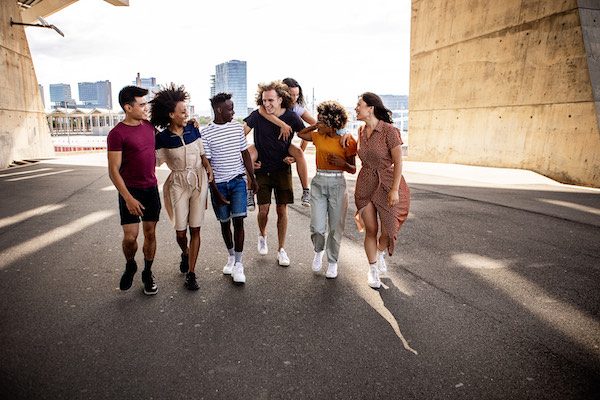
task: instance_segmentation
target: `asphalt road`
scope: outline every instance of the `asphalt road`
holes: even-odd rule
[[[309,232],[309,211],[298,204],[291,207],[286,248],[292,262],[289,268],[278,267],[275,257],[275,214],[269,224],[270,255],[259,256],[256,249],[256,212],[246,218],[246,286],[236,286],[220,272],[227,256],[212,209],[207,213],[198,265],[199,292],[186,292],[178,269],[179,251],[165,212],[158,227],[158,250],[153,269],[160,290],[156,296],[144,296],[138,274],[129,292],[117,290],[124,263],[115,194],[101,156],[88,156],[46,161],[0,171],[0,399],[585,399],[600,398],[600,191],[560,185],[521,172],[449,166],[430,169],[428,165],[405,163],[406,176],[412,191],[410,215],[402,230],[384,287],[376,292],[366,284],[367,265],[360,236],[352,222],[353,205],[350,209],[337,280],[328,280],[311,272],[312,250]],[[159,170],[162,181],[167,171]]]

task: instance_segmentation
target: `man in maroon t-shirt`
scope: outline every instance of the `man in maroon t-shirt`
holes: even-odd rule
[[[127,290],[132,286],[133,278],[137,270],[135,258],[138,246],[139,223],[141,218],[144,235],[143,253],[144,257],[144,270],[141,275],[145,294],[152,295],[158,292],[151,269],[156,249],[155,227],[159,219],[161,206],[155,171],[156,160],[154,127],[148,122],[146,97],[148,90],[135,86],[126,86],[119,92],[119,102],[125,113],[125,119],[110,131],[107,138],[108,162],[109,176],[119,193],[119,206],[123,236],[122,248],[126,259],[125,271],[120,279],[120,290]]]

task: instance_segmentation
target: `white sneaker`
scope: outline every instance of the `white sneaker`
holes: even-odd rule
[[[227,275],[231,275],[232,273],[235,262],[235,256],[228,256],[228,260],[226,265],[224,266],[223,270],[223,274]]]
[[[376,289],[380,288],[381,284],[381,282],[379,276],[379,270],[377,264],[373,264],[375,265],[369,265],[368,280],[368,284],[371,288]]]
[[[337,269],[337,263],[328,263],[328,268],[325,275],[326,277],[327,278],[332,279],[336,278],[338,274]]]
[[[258,238],[258,242],[257,247],[259,254],[264,255],[268,254],[268,251],[267,240],[266,236],[260,236],[259,234]]]
[[[281,248],[278,252],[278,257],[277,255],[278,262],[280,266],[289,266],[290,264],[290,260],[287,254],[283,248]]]
[[[321,270],[322,266],[322,259],[324,252],[325,251],[322,251],[318,252],[314,252],[314,258],[312,264],[312,271],[316,273],[317,273]]]
[[[241,284],[243,284],[246,282],[246,278],[244,274],[244,268],[242,263],[238,262],[237,261],[234,265],[232,273],[233,282]]]
[[[387,272],[387,265],[384,257],[385,253],[385,251],[378,251],[379,255],[377,264],[380,274],[386,274]]]

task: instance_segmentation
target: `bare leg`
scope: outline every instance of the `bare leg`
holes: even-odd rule
[[[362,211],[361,214],[365,227],[365,231],[364,246],[366,255],[370,264],[377,262],[377,243],[378,223],[376,210],[373,204],[369,203]]]
[[[302,150],[298,147],[293,144],[289,146],[288,151],[291,156],[295,158],[297,171],[303,189],[309,189],[308,178],[308,172],[307,163]]]
[[[200,231],[200,227],[192,228],[190,226],[190,233],[189,256],[189,272],[194,272],[199,252],[201,241]]]
[[[126,261],[134,261],[136,253],[138,248],[137,239],[139,232],[139,223],[130,224],[122,225],[123,233],[122,248]]]
[[[287,211],[287,204],[277,204],[276,208],[278,220],[277,218],[277,227],[278,233],[279,249],[284,248],[286,235],[287,231],[288,216]]]
[[[262,204],[260,205],[259,206],[259,210],[258,214],[257,219],[259,230],[261,236],[266,236],[266,228],[268,220],[268,216],[269,212],[270,204]]]
[[[239,252],[243,252],[244,241],[245,239],[244,220],[241,216],[233,218],[234,236],[235,246],[234,251]]]
[[[176,231],[176,240],[181,250],[184,255],[188,255],[189,253],[188,245],[187,232],[186,230],[182,230],[180,231]]]
[[[155,232],[157,221],[143,221],[144,242],[143,247],[144,259],[150,261],[154,260],[156,249],[156,237]]]

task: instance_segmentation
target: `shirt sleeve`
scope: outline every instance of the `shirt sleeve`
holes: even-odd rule
[[[244,120],[248,127],[254,129],[256,122],[257,116],[256,118],[257,113],[258,112],[254,111],[248,115]]]
[[[248,145],[246,137],[244,134],[244,131],[242,126],[240,124],[239,131],[239,137],[240,151],[242,151],[247,150],[249,146]]]
[[[122,136],[117,133],[113,131],[114,132],[110,132],[107,138],[107,150],[110,151],[121,151],[123,150],[122,141]]]
[[[162,165],[162,164],[166,162],[166,157],[167,157],[166,153],[166,149],[162,148],[160,148],[156,150],[156,167],[158,167]]]
[[[195,142],[196,142],[198,147],[199,147],[199,152],[201,156],[206,155],[205,149],[203,144],[202,139],[198,138]]]
[[[390,124],[386,126],[385,136],[387,145],[390,150],[400,145],[402,145],[402,141],[400,137],[400,133],[399,130]]]

